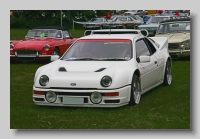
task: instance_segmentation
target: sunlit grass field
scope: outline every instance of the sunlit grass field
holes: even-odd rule
[[[173,80],[171,86],[159,86],[151,90],[142,96],[140,104],[136,106],[129,106],[129,105],[118,108],[90,108],[58,107],[38,106],[33,103],[32,96],[33,81],[36,70],[41,66],[48,63],[25,62],[21,63],[11,63],[10,66],[10,128],[13,129],[190,129],[190,116],[190,59],[183,59],[181,60],[173,60],[172,67]],[[23,39],[29,29],[10,29],[10,39],[13,40]],[[79,29],[77,30],[69,30],[73,37],[82,37],[85,30]]]

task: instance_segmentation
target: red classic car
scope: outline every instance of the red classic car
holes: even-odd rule
[[[10,57],[11,61],[33,61],[50,60],[51,56],[53,55],[57,55],[62,56],[67,49],[71,46],[71,44],[75,42],[77,38],[73,38],[65,27],[53,26],[43,26],[45,27],[40,27],[32,28],[34,29],[28,31],[27,35],[24,40],[20,40],[12,42],[10,45]]]

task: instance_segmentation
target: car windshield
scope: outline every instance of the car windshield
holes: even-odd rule
[[[173,33],[186,32],[190,32],[190,22],[177,22],[173,23],[167,23],[159,25],[157,34]]]
[[[117,18],[112,21],[127,21],[127,17],[117,17]]]
[[[158,23],[162,21],[170,19],[167,17],[158,17],[154,16],[153,18],[152,16],[150,23]]]
[[[129,60],[132,58],[132,54],[131,49],[132,45],[131,40],[123,39],[88,39],[86,40],[78,40],[65,54],[62,58],[62,60],[70,61],[79,60],[92,60],[103,61],[101,60],[110,61],[124,61]]]
[[[93,18],[89,21],[92,22],[103,22],[103,19],[101,18]]]
[[[27,38],[62,38],[62,34],[60,30],[50,29],[32,29],[34,30],[29,30],[28,35],[27,33]]]

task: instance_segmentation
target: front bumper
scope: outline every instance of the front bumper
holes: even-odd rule
[[[10,55],[10,59],[16,61],[30,61],[45,60],[49,60],[50,59],[52,55]]]
[[[190,56],[190,50],[185,50],[179,49],[177,50],[169,50],[169,53],[172,59],[178,59],[178,58]]]
[[[56,93],[57,94],[57,98],[55,102],[53,103],[49,103],[46,99],[45,95],[42,95],[34,94],[34,91],[33,92],[33,102],[37,105],[56,106],[61,106],[80,107],[119,107],[128,104],[130,100],[130,96],[131,86],[130,85],[118,89],[108,90],[86,90],[80,89],[82,90],[76,89],[78,90],[72,89],[74,90],[68,89],[45,89],[37,88],[33,86],[33,90],[40,91],[45,92],[52,91]],[[102,97],[102,101],[98,104],[95,104],[91,102],[90,96],[93,92],[97,92],[101,93]],[[71,100],[76,100],[76,98],[78,98],[84,100],[81,104],[74,101],[74,104],[65,102],[63,100],[67,98],[69,100],[71,97]],[[110,93],[113,92],[119,92],[119,95],[117,96],[105,96],[106,93]]]

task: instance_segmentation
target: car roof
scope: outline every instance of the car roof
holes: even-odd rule
[[[66,27],[58,26],[39,26],[32,29],[50,29],[63,30],[67,30],[67,28]]]
[[[161,21],[160,24],[163,23],[171,22],[182,21],[190,21],[190,18],[182,18],[184,19],[181,18],[179,19],[174,19]]]
[[[124,35],[120,34],[90,34],[92,35],[85,36],[78,39],[130,39],[131,40],[142,35],[137,34],[122,34]]]

